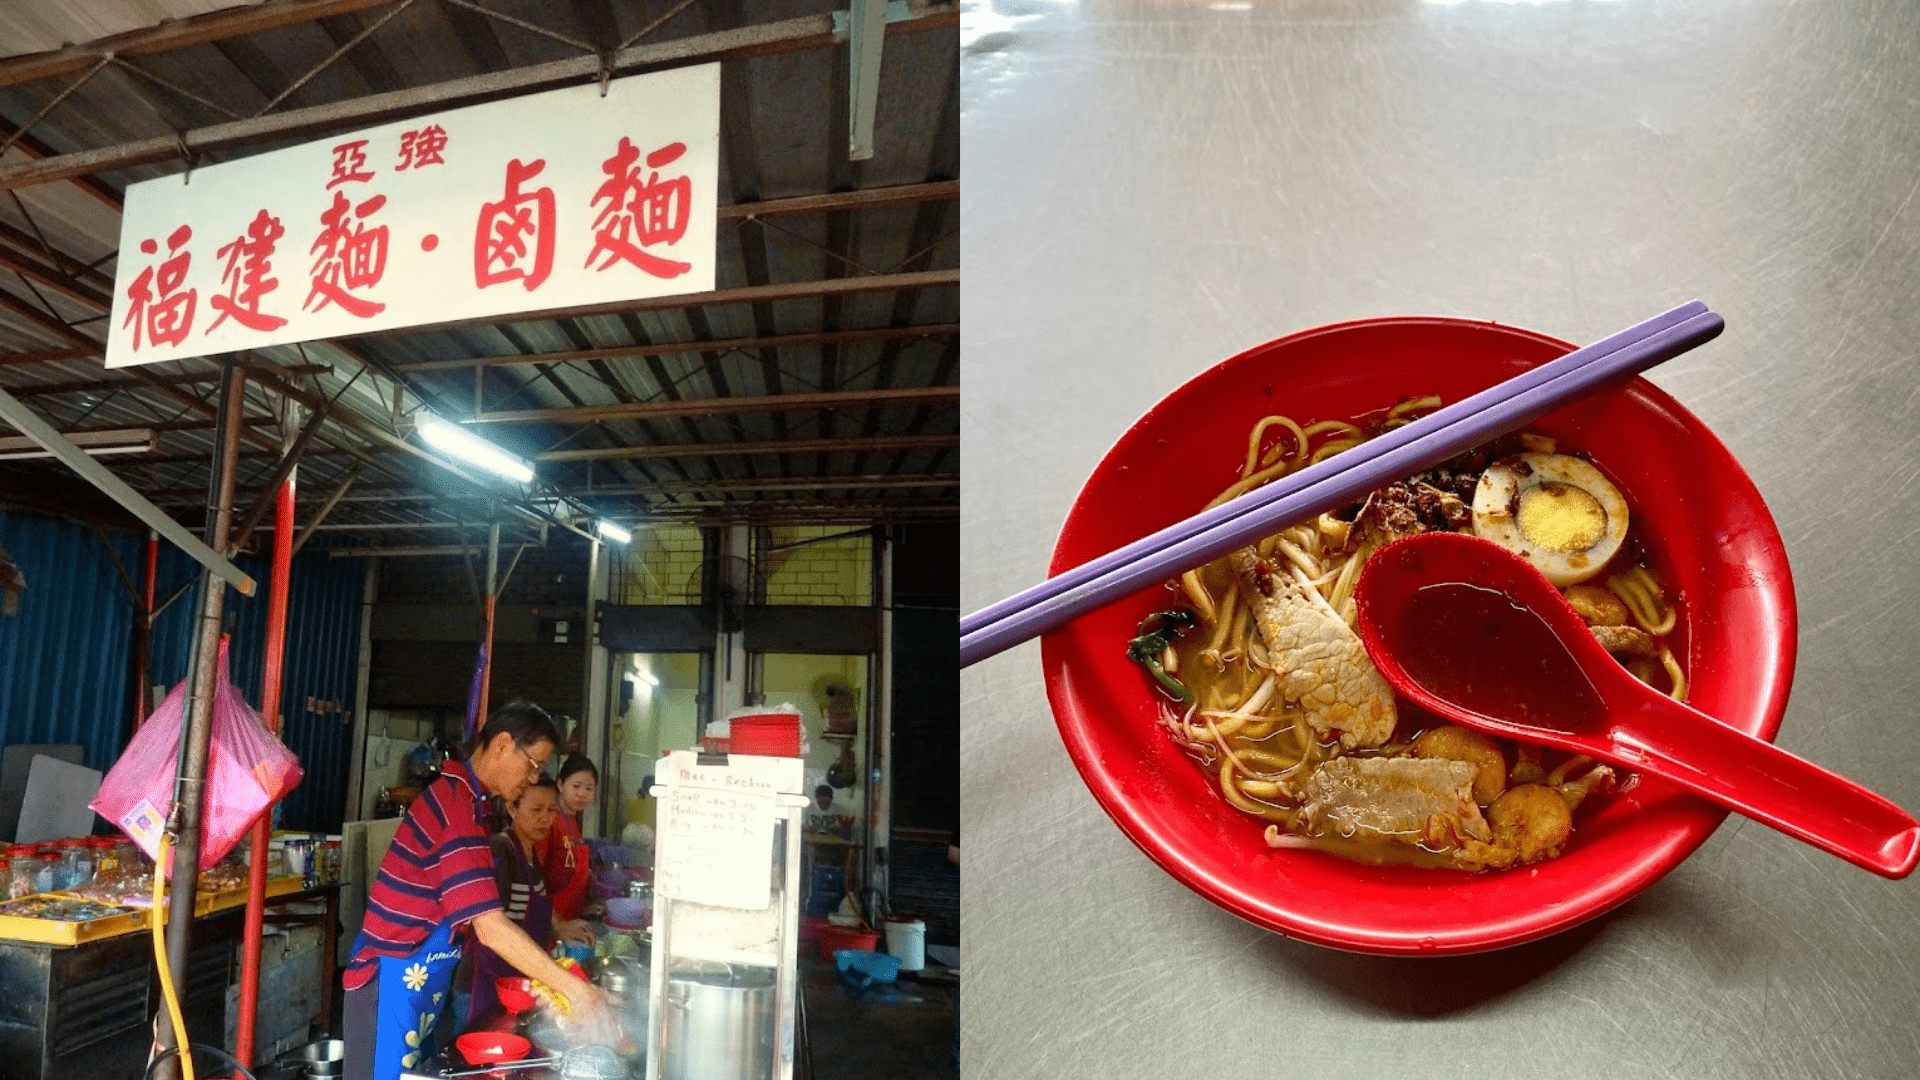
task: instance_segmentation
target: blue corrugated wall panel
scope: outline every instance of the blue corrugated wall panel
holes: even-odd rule
[[[131,728],[131,707],[133,602],[105,550],[85,526],[24,514],[0,512],[0,542],[24,575],[27,586],[14,617],[0,617],[0,737],[7,743],[76,743],[85,747],[85,764],[104,771],[117,757]],[[140,545],[140,538],[108,535],[124,562]],[[138,562],[128,565],[137,574]]]
[[[67,742],[85,745],[89,767],[110,768],[130,734],[134,609],[118,573],[90,529],[80,524],[0,511],[0,542],[12,555],[29,582],[17,617],[0,619],[0,742]],[[291,576],[281,738],[299,757],[306,777],[280,808],[282,827],[338,832],[342,819],[351,758],[351,714],[356,688],[365,564],[315,553],[295,559]],[[238,563],[261,584],[252,599],[228,589],[224,628],[231,634],[230,673],[251,705],[258,706],[263,664],[268,563],[263,559],[244,556]],[[171,687],[186,676],[200,607],[197,583],[156,620],[149,681]],[[162,603],[178,588],[203,578],[197,563],[162,542],[155,595]],[[144,567],[145,535],[108,533],[115,550],[137,583]],[[309,710],[309,702],[338,702],[340,712]]]
[[[305,775],[301,785],[283,802],[281,826],[337,833],[341,826],[351,761],[352,710],[356,691],[365,565],[362,560],[335,560],[317,552],[294,560],[290,582],[284,674],[280,700],[281,740],[299,756]],[[232,636],[230,663],[234,680],[250,703],[258,707],[263,676],[267,602],[264,587],[251,599],[229,592],[226,625]],[[266,560],[244,559],[241,567],[264,583],[270,570]]]

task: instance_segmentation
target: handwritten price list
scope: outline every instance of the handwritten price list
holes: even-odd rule
[[[773,795],[747,794],[690,786],[670,789],[658,850],[655,891],[673,899],[721,907],[752,910],[764,909],[770,902],[773,829],[775,806]]]

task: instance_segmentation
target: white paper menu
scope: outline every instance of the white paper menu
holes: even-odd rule
[[[797,770],[798,760],[733,756],[727,766],[699,766],[695,754],[671,754],[665,774],[655,872],[656,895],[680,901],[743,910],[762,910],[772,902],[773,834],[779,793],[795,785],[783,773]]]

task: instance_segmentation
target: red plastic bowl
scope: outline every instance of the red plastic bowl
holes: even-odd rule
[[[1103,808],[1150,858],[1196,892],[1244,919],[1293,937],[1341,949],[1388,954],[1456,954],[1511,946],[1567,929],[1624,902],[1677,865],[1709,836],[1726,813],[1654,780],[1637,780],[1580,821],[1564,855],[1534,866],[1484,874],[1365,865],[1316,851],[1267,848],[1263,823],[1235,811],[1159,727],[1149,681],[1123,654],[1140,618],[1174,600],[1157,588],[1083,617],[1042,639],[1049,696],[1069,754]],[[1434,392],[1452,402],[1571,350],[1568,343],[1511,327],[1444,318],[1384,318],[1308,330],[1249,350],[1187,382],[1138,421],[1102,460],[1071,508],[1049,571],[1056,574],[1192,514],[1237,477],[1251,427],[1261,416],[1280,412],[1301,422],[1381,412],[1405,397]],[[1739,729],[1771,740],[1788,700],[1796,642],[1796,614],[1785,550],[1762,498],[1729,452],[1697,418],[1643,379],[1556,411],[1530,426],[1587,453],[1624,491],[1680,619],[1671,641],[1691,680],[1688,703]]]
[[[526,1057],[531,1047],[530,1041],[524,1037],[505,1032],[471,1032],[455,1038],[455,1045],[466,1062],[473,1065],[484,1065],[519,1060]]]
[[[496,982],[496,994],[503,1008],[516,1015],[533,1007],[536,1001],[531,991],[531,980],[524,976],[498,978]]]

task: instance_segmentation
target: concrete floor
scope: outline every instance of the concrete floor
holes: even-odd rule
[[[957,981],[934,981],[944,976],[951,980],[951,971],[931,963],[924,979],[903,976],[896,985],[859,991],[842,984],[832,963],[807,956],[801,960],[801,984],[806,1012],[813,1080],[954,1080],[960,1075],[955,1055],[959,990]],[[797,1068],[795,1080],[805,1080],[805,1074]]]

